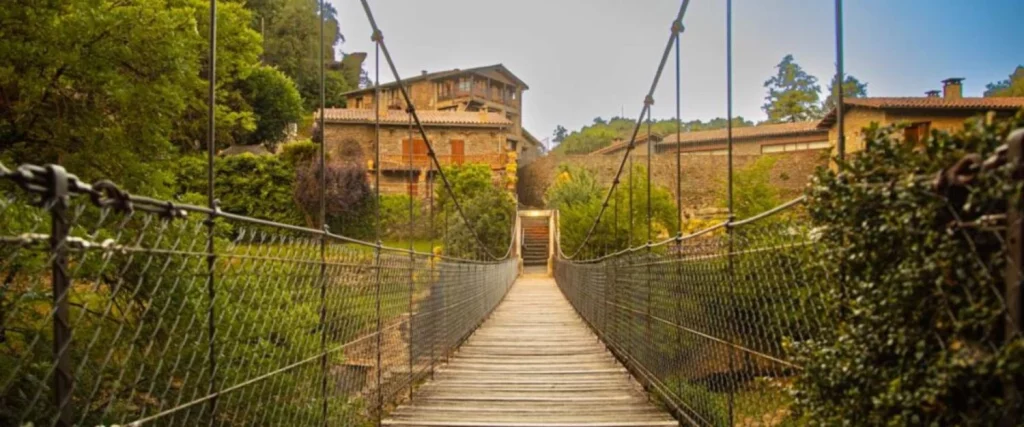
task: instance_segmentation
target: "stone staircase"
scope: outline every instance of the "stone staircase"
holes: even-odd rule
[[[525,267],[538,266],[546,267],[548,262],[549,246],[549,227],[548,218],[524,218],[522,225],[524,234],[523,262]]]

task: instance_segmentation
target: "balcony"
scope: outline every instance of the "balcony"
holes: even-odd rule
[[[437,155],[438,160],[442,166],[448,166],[460,164],[486,164],[492,169],[503,169],[508,162],[508,156],[505,152],[500,154],[462,155]],[[413,154],[410,166],[410,156],[406,154],[404,155],[381,155],[381,164],[383,170],[407,170],[412,169],[417,170],[429,168],[432,163],[431,159],[425,154]]]
[[[473,90],[454,90],[450,92],[439,94],[438,101],[449,101],[457,99],[470,98],[470,97],[497,103],[514,108],[517,104],[513,94],[502,92],[487,91],[481,88]]]

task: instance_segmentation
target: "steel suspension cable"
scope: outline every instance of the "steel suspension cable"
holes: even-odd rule
[[[649,245],[652,243],[652,212],[651,199],[652,193],[651,189],[653,145],[654,143],[653,136],[651,133],[651,114],[648,110],[647,121],[647,177],[646,189],[647,195],[647,235],[646,244]]]
[[[680,76],[681,72],[680,53],[680,35],[683,30],[682,24],[678,22],[674,24],[675,46],[675,57],[676,61],[675,74],[676,89],[675,92],[676,122],[677,126],[676,139],[676,190],[677,208],[678,212],[677,217],[677,237],[681,238],[683,234],[683,211],[681,181],[681,126],[682,128],[680,103],[681,93],[681,80]]]
[[[735,320],[735,281],[735,262],[734,258],[735,230],[733,222],[735,221],[734,206],[733,155],[733,97],[732,74],[733,65],[732,56],[732,0],[727,0],[726,7],[726,82],[727,104],[727,154],[728,158],[727,175],[727,203],[728,209],[727,228],[727,242],[729,291],[731,310],[730,314]],[[729,425],[735,425],[735,391],[730,389],[727,397],[728,413],[728,421]],[[730,347],[728,353],[728,367],[730,372],[735,372],[735,349]]]
[[[320,172],[319,187],[320,210],[319,214],[320,226],[325,231],[329,231],[326,222],[326,144],[325,113],[326,71],[324,54],[325,50],[325,0],[319,0],[319,36],[320,96],[319,102],[320,106],[319,125],[321,132],[321,141],[319,149],[319,168]],[[320,291],[319,323],[320,327],[320,350],[322,354],[320,362],[321,376],[321,408],[322,426],[328,426],[328,365],[327,338],[328,328],[326,324],[327,316],[327,276],[326,235],[319,238],[320,260],[320,269],[319,273]]]
[[[207,356],[210,367],[210,373],[208,394],[215,390],[217,377],[216,350],[216,315],[215,304],[216,298],[215,277],[216,263],[215,240],[215,221],[218,210],[214,187],[215,181],[215,172],[214,165],[216,138],[216,124],[215,120],[216,104],[216,63],[217,55],[216,51],[217,33],[217,0],[210,0],[209,58],[208,85],[208,129],[207,152],[207,186],[208,206],[211,212],[207,219],[206,226],[208,235],[206,243],[207,259],[207,287],[208,307],[207,314],[208,352]],[[218,398],[214,397],[209,402],[211,417],[216,418]]]
[[[375,20],[367,0],[360,0],[373,32],[372,39],[382,52],[403,98],[408,106],[408,111],[426,146],[427,154],[438,170],[438,175],[441,179],[447,192],[452,200],[452,204],[470,231],[480,252],[492,260],[498,261],[507,259],[511,253],[512,245],[511,241],[505,254],[499,257],[494,255],[485,245],[479,235],[473,222],[468,219],[440,163],[408,93],[400,76],[384,40],[383,34]]]
[[[376,243],[374,253],[375,287],[375,305],[376,331],[375,342],[376,389],[376,407],[374,412],[376,424],[379,427],[381,423],[383,409],[382,376],[382,330],[383,326],[382,315],[382,274],[381,261],[382,251],[381,228],[382,224],[381,215],[380,181],[381,179],[380,124],[380,48],[378,44],[375,48],[375,79],[374,83],[375,139],[375,220],[376,224],[375,231]]]
[[[653,94],[656,89],[672,48],[677,39],[674,29],[683,27],[681,23],[689,4],[689,0],[682,0],[677,16],[673,21],[673,33],[669,38],[663,52],[653,80],[649,90],[644,100],[644,105],[633,128],[632,136],[617,170],[616,174],[599,210],[585,236],[577,248],[567,255],[559,250],[561,256],[566,259],[573,259],[577,257],[593,236],[601,220],[618,185],[624,169],[632,151],[635,147],[637,135],[643,122],[645,115],[649,113],[650,108],[653,103]],[[362,0],[365,6],[366,0]]]

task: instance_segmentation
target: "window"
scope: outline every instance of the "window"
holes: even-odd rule
[[[728,149],[706,149],[704,150],[687,151],[680,154],[683,156],[709,156],[728,155]]]
[[[451,164],[462,165],[465,161],[465,144],[463,140],[450,140],[451,152]]]
[[[458,90],[462,92],[467,92],[471,90],[471,81],[467,78],[460,78],[459,83]]]
[[[784,144],[762,145],[761,148],[761,153],[766,154],[788,152],[813,150],[829,148],[829,141],[816,141],[818,142]]]
[[[930,131],[930,122],[916,122],[903,129],[905,141],[915,144],[921,143],[928,135]]]
[[[425,141],[420,139],[415,139],[411,145],[409,139],[402,139],[402,162],[408,162],[411,153],[414,162],[424,162],[427,158],[427,149]]]
[[[418,177],[414,174],[408,174],[407,178],[407,194],[411,195],[412,199],[418,197],[419,181]]]

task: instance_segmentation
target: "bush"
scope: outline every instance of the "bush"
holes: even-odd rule
[[[366,204],[371,203],[371,194],[362,153],[358,143],[351,141],[344,141],[339,156],[326,163],[326,214],[329,223],[364,222],[358,217],[369,213]],[[320,192],[319,159],[315,157],[300,164],[297,169],[294,197],[305,215],[307,223],[312,226],[319,222],[320,202]],[[351,230],[363,236],[368,230]]]
[[[299,140],[281,145],[279,157],[287,163],[295,167],[308,162],[318,159],[320,145],[308,140]]]
[[[382,238],[401,240],[421,238],[426,235],[428,223],[416,220],[415,217],[422,215],[424,206],[420,199],[413,199],[414,224],[410,231],[410,221],[409,208],[410,196],[402,194],[393,194],[391,195],[381,195],[380,206]]]
[[[806,368],[795,384],[793,414],[820,425],[997,425],[1002,413],[1014,410],[1004,399],[1004,388],[1009,384],[1024,385],[1024,343],[1020,338],[1004,343],[1003,272],[1006,267],[1003,230],[992,231],[981,227],[954,227],[958,220],[971,221],[984,215],[1004,213],[1007,200],[1020,198],[1021,181],[1012,178],[1008,167],[979,175],[962,197],[963,205],[938,194],[920,176],[935,173],[973,152],[987,158],[1004,140],[1010,129],[1024,125],[1024,117],[994,124],[973,121],[953,135],[935,132],[920,146],[904,141],[899,127],[872,127],[866,131],[866,150],[842,165],[842,176],[827,168],[818,171],[808,192],[808,210],[813,226],[819,227],[822,246],[831,249],[808,263],[826,292],[829,312],[841,315],[841,322],[817,340],[795,344],[796,360]]]
[[[243,97],[251,107],[256,120],[256,126],[252,133],[245,137],[244,144],[255,144],[266,143],[271,146],[285,139],[288,124],[297,122],[301,119],[303,111],[302,100],[294,82],[287,76],[275,68],[267,66],[261,66],[254,69],[240,84]]]
[[[292,196],[292,190],[295,180],[295,168],[277,156],[257,156],[250,154],[240,155],[216,158],[214,163],[215,175],[215,197],[219,200],[221,209],[226,212],[294,225],[302,224],[304,219]],[[194,156],[185,156],[179,162],[176,194],[197,193],[206,195],[207,187],[206,159]]]
[[[637,165],[632,172],[633,197],[632,204],[632,226],[629,221],[630,213],[629,188],[630,176],[627,172],[624,176],[589,242],[579,256],[588,258],[644,244],[648,241],[647,214],[647,187],[646,168]],[[562,250],[569,256],[582,244],[599,211],[607,191],[596,183],[593,173],[583,168],[561,165],[557,179],[547,193],[549,206],[559,211]],[[677,210],[668,189],[656,185],[651,190],[652,225],[651,239],[660,241],[676,233]]]

